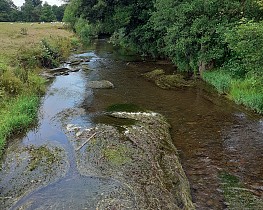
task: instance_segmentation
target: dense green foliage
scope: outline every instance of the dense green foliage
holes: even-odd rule
[[[0,22],[20,21],[33,22],[46,21],[44,22],[58,21],[62,21],[63,15],[64,15],[65,5],[57,6],[56,5],[50,6],[46,1],[42,6],[42,1],[40,0],[25,0],[25,2],[21,7],[20,9],[14,5],[14,3],[10,0],[0,0]]]
[[[88,41],[95,37],[106,34],[111,37],[111,42],[116,45],[133,50],[145,56],[157,57],[164,57],[169,59],[177,66],[179,71],[186,71],[195,74],[200,74],[205,80],[214,85],[220,92],[229,94],[236,102],[247,105],[262,113],[262,82],[263,72],[262,68],[263,44],[263,22],[261,22],[263,11],[263,4],[261,0],[246,0],[242,1],[236,0],[229,1],[225,0],[138,0],[71,0],[66,8],[64,18],[81,38]],[[253,93],[256,91],[255,97],[246,97],[248,85],[254,88],[249,88]],[[241,92],[233,91],[233,87],[238,87]],[[212,69],[217,69],[212,72],[206,72]]]
[[[13,2],[10,0],[0,0],[0,22],[7,21],[11,21],[16,18],[16,13],[17,9]]]

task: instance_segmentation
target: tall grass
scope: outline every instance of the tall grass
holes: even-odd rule
[[[246,78],[248,79],[234,81],[232,84],[229,94],[234,101],[238,104],[242,104],[246,106],[251,108],[257,112],[262,114],[263,112],[263,83],[259,82],[259,81],[252,78]]]
[[[233,79],[229,73],[222,71],[218,70],[220,71],[205,71],[202,76],[204,80],[215,87],[219,93],[224,94],[224,93],[228,93],[231,87],[231,84]]]
[[[203,79],[207,82],[215,87],[218,92],[222,94],[226,94],[234,101],[238,104],[240,104],[250,108],[259,113],[263,115],[263,77],[259,77],[248,76],[242,79],[237,79],[231,76],[228,72],[221,70],[215,70],[213,71],[207,71],[203,73]]]
[[[2,105],[0,115],[1,115],[0,124],[0,155],[2,154],[4,146],[6,145],[7,140],[11,135],[19,133],[26,130],[29,126],[29,125],[33,123],[36,118],[40,98],[38,96],[34,95],[22,95],[15,98],[13,98],[8,100],[1,104]]]

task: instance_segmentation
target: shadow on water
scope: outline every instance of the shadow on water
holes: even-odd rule
[[[141,77],[142,73],[160,68],[170,71],[174,70],[174,66],[155,62],[144,62],[137,56],[125,56],[115,51],[111,45],[107,44],[103,39],[94,44],[90,50],[77,56],[90,58],[88,65],[89,71],[82,71],[71,73],[67,76],[59,76],[55,78],[43,100],[40,110],[40,117],[39,126],[27,134],[22,140],[17,142],[14,147],[49,144],[62,146],[69,163],[69,168],[63,177],[21,199],[14,208],[28,205],[28,209],[34,209],[41,206],[48,208],[80,208],[88,207],[94,209],[96,203],[102,196],[106,196],[108,192],[118,193],[122,191],[129,191],[115,181],[96,177],[89,177],[81,176],[77,171],[73,148],[67,137],[66,125],[71,123],[89,127],[97,123],[107,123],[112,124],[116,123],[111,117],[101,117],[100,113],[104,112],[109,107],[115,104],[135,104],[140,107],[163,114],[172,126],[171,133],[173,141],[179,152],[181,161],[191,185],[193,199],[198,209],[224,209],[223,196],[219,184],[218,172],[228,171],[241,179],[249,189],[262,193],[263,159],[263,125],[261,117],[247,111],[222,97],[208,91],[206,86],[202,82],[198,88],[171,91],[161,89]],[[86,84],[91,80],[110,80],[114,85],[115,89],[100,89],[91,90]],[[8,183],[0,182],[8,188]]]

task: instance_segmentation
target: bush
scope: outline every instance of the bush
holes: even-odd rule
[[[0,78],[0,86],[2,90],[3,92],[3,90],[9,94],[12,95],[16,95],[22,92],[23,86],[23,84],[21,80],[15,76],[13,72],[11,71],[7,71],[3,73]]]
[[[98,31],[95,26],[95,25],[90,24],[89,22],[81,17],[77,20],[77,21],[74,27],[76,31],[76,32],[79,36],[83,42],[89,43],[90,42],[92,38],[96,37],[98,33]]]
[[[234,76],[239,77],[245,78],[247,73],[252,73],[259,76],[263,74],[263,67],[262,69],[263,63],[263,21],[257,22],[250,21],[248,22],[244,22],[230,30],[225,34],[225,39],[228,44],[228,47],[232,50],[233,57],[228,63],[227,68],[232,72]]]

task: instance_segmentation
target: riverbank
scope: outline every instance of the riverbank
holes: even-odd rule
[[[242,105],[250,109],[251,109],[260,114],[263,114],[263,77],[261,76],[255,77],[257,76],[248,76],[245,78],[238,78],[240,79],[235,78],[228,73],[228,71],[224,71],[224,69],[220,69],[222,70],[207,71],[203,73],[203,80],[215,87],[215,88],[220,94],[224,94],[231,100],[240,105]]]
[[[66,59],[69,55],[72,48],[77,47],[78,42],[72,33],[64,29],[63,24],[59,23],[52,24],[50,23],[41,24],[35,23],[0,23],[0,38],[1,42],[0,51],[0,112],[1,116],[0,123],[0,157],[3,153],[3,151],[7,143],[7,139],[13,135],[26,131],[31,124],[35,122],[37,115],[37,109],[40,102],[39,98],[45,91],[46,81],[42,78],[39,75],[43,68],[49,68],[57,66],[61,60]]]

